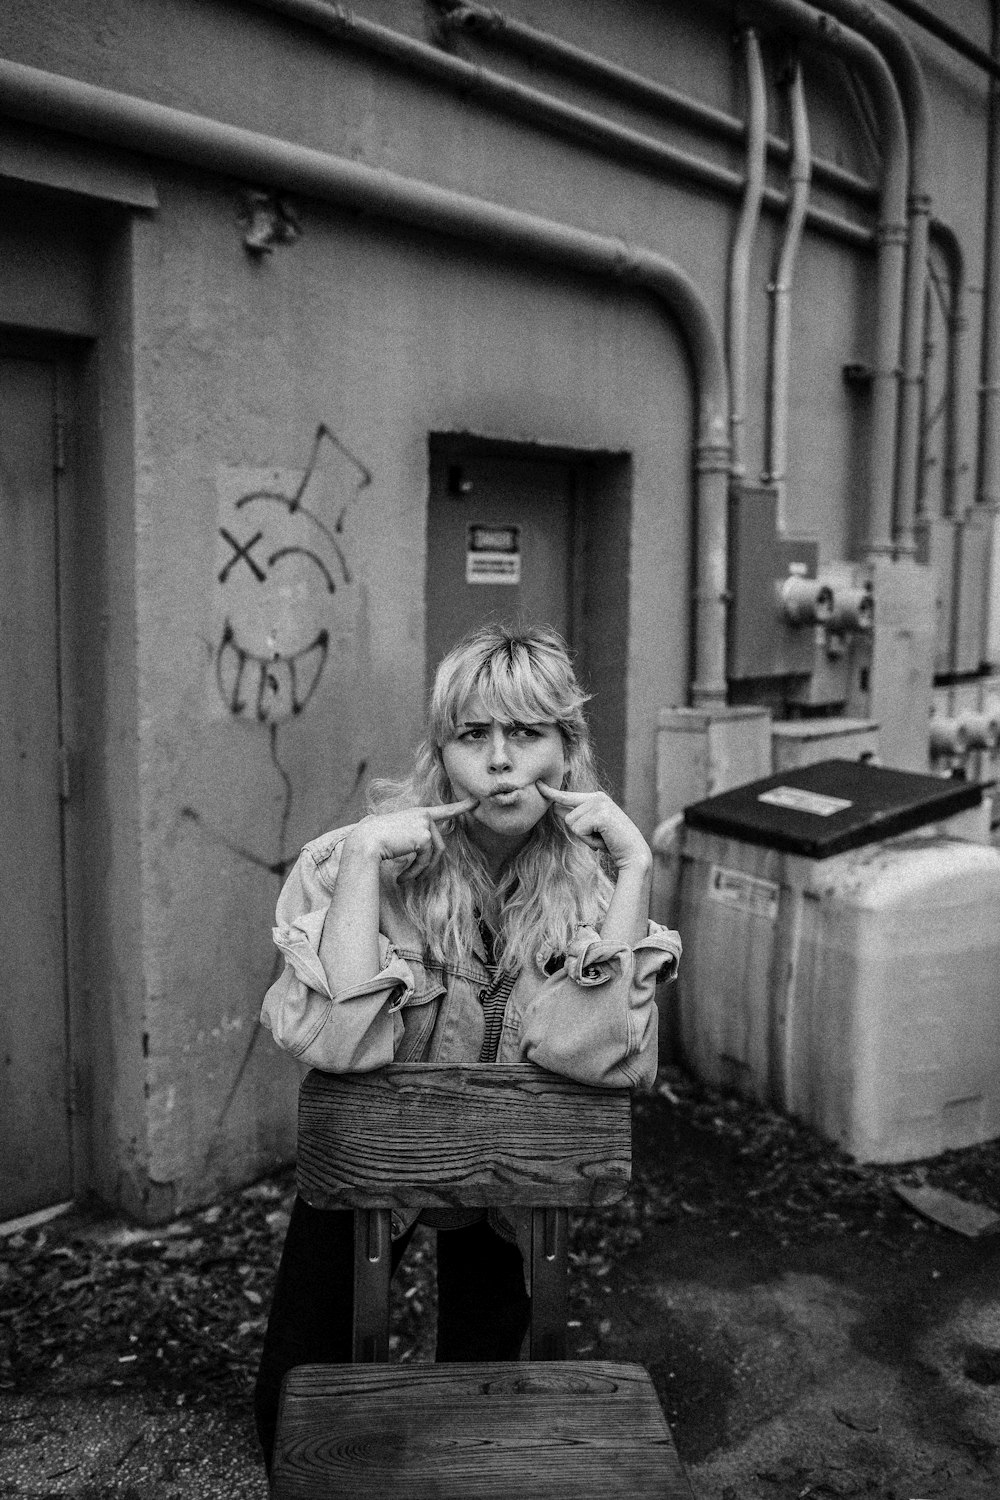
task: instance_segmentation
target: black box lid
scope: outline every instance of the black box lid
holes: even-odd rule
[[[980,805],[981,785],[875,766],[865,762],[831,759],[773,775],[690,805],[683,814],[686,826],[786,852],[822,859],[926,825]]]

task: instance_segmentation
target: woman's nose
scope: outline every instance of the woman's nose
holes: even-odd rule
[[[491,734],[490,751],[490,769],[497,770],[508,768],[511,764],[509,750],[506,736],[504,732],[499,726],[495,726]]]

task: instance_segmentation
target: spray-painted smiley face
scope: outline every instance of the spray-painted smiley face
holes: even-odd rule
[[[331,607],[337,588],[351,584],[351,572],[340,540],[347,503],[341,500],[332,525],[323,519],[344,492],[344,462],[350,466],[350,490],[355,493],[370,484],[370,472],[323,424],[318,426],[306,471],[228,471],[220,488],[217,579],[220,625],[215,657],[216,683],[230,713],[268,724],[277,724],[301,713],[315,692],[329,654]]]

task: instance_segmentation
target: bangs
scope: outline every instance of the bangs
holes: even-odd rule
[[[452,738],[468,701],[478,694],[486,715],[502,723],[556,723],[567,737],[574,740],[586,732],[581,709],[587,698],[579,687],[564,647],[557,637],[548,638],[541,633],[529,637],[493,636],[485,650],[459,648],[441,663],[432,697],[429,729],[438,746]]]

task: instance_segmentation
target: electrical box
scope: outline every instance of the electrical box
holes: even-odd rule
[[[817,579],[818,545],[814,540],[791,539],[780,534],[777,522],[777,501],[774,489],[741,487],[731,490],[729,502],[729,577],[732,600],[730,611],[728,676],[733,680],[804,675],[813,669],[813,629],[806,623],[791,623],[782,606],[781,588],[790,580]]]

